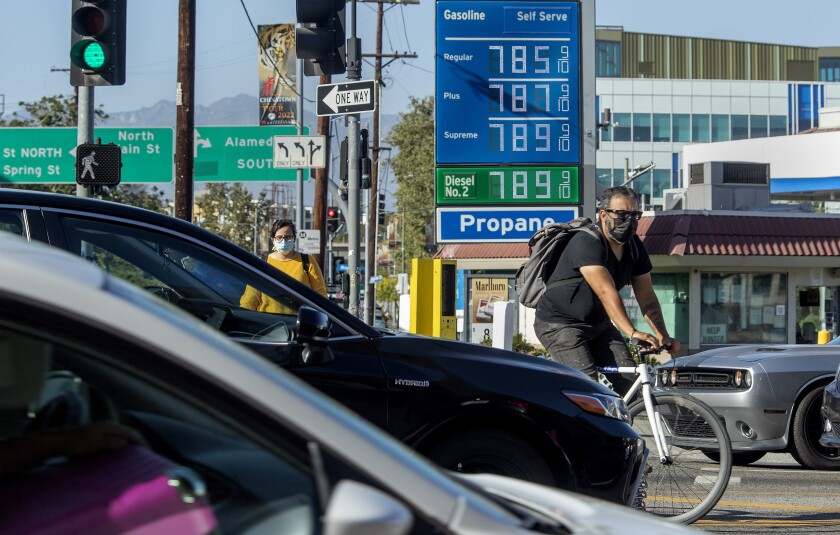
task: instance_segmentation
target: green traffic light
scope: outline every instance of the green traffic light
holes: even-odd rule
[[[82,58],[84,65],[88,68],[94,70],[101,68],[105,63],[105,54],[102,45],[98,42],[92,41],[83,48]]]

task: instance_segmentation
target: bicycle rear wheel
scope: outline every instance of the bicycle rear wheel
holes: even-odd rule
[[[650,450],[643,510],[676,522],[691,523],[706,515],[716,504],[726,490],[732,467],[732,454],[729,436],[720,420],[708,405],[688,396],[659,393],[653,393],[654,411],[660,421],[668,451],[668,460],[662,462],[659,457],[651,427],[653,415],[648,413],[642,400],[635,402],[629,409],[633,427],[645,441]],[[719,455],[720,461],[716,463],[710,460],[704,452],[713,452]]]

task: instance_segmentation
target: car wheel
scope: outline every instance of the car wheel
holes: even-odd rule
[[[733,459],[733,465],[744,466],[756,462],[765,456],[767,452],[763,451],[758,451],[738,452],[732,451]],[[709,452],[703,451],[704,455],[708,458],[716,462],[719,462],[719,454],[716,452]]]
[[[445,469],[465,473],[488,473],[506,476],[552,486],[557,484],[550,468],[539,451],[523,439],[508,432],[486,429],[458,433],[438,444],[428,452],[427,457]]]
[[[806,394],[797,407],[793,421],[791,453],[800,464],[810,469],[835,470],[840,470],[840,449],[834,448],[825,448],[819,444],[819,439],[822,433],[822,418],[820,412],[824,387],[819,387],[813,389]]]

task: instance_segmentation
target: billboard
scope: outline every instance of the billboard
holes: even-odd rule
[[[296,112],[297,100],[296,83],[295,25],[290,23],[271,25],[258,25],[259,61],[259,109],[259,125],[297,125]]]

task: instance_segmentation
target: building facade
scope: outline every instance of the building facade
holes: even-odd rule
[[[630,177],[629,169],[651,162],[656,166],[651,171],[635,178],[629,185],[645,196],[646,207],[663,207],[665,189],[686,187],[687,181],[683,173],[682,148],[687,144],[763,138],[796,134],[820,126],[819,109],[840,105],[840,47],[813,48],[625,32],[617,28],[600,28],[596,33],[597,42],[596,91],[600,122],[606,123],[605,110],[610,109],[610,127],[601,129],[597,158],[597,180],[599,189],[625,183]]]

